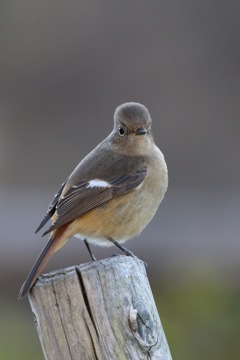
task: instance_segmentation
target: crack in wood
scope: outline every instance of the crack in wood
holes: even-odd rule
[[[55,288],[54,289],[54,284],[52,281],[51,283],[53,291],[53,294],[55,298],[55,303],[57,310],[59,314],[59,318],[61,323],[64,335],[68,348],[71,359],[73,359],[71,351],[71,347],[68,341],[68,338],[65,330],[64,323],[63,319],[62,318],[60,309],[57,298],[57,294]]]
[[[81,271],[76,266],[76,271],[78,278],[80,287],[84,302],[85,306],[90,318],[96,332],[96,334],[99,340],[99,335],[97,329],[93,316],[90,304],[87,296],[87,292],[86,292],[82,276]]]
[[[94,338],[93,340],[92,334],[90,330],[87,322],[85,318],[84,319],[84,320],[89,336],[92,346],[93,352],[94,352],[95,360],[96,360],[100,359],[98,358],[95,346]]]

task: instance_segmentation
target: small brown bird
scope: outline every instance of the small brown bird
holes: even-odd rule
[[[76,236],[85,241],[91,256],[95,260],[87,242],[102,246],[110,246],[114,244],[128,255],[134,255],[120,244],[133,237],[140,234],[153,217],[166,192],[168,184],[168,176],[167,167],[163,155],[154,142],[151,129],[152,120],[146,107],[138,103],[130,102],[121,105],[116,110],[114,116],[114,125],[113,130],[107,138],[103,141],[82,160],[58,191],[50,204],[46,215],[38,227],[36,233],[51,219],[53,223],[44,234],[51,233],[49,241],[36,261],[20,290],[19,298],[23,297],[28,293],[53,253],[60,249],[72,236]]]

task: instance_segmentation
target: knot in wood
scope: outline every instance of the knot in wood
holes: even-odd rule
[[[131,331],[138,343],[139,347],[141,347],[143,350],[148,351],[154,346],[158,343],[158,336],[154,325],[154,321],[152,318],[150,313],[145,309],[138,310],[136,309],[131,305],[130,304],[129,317],[129,324]]]

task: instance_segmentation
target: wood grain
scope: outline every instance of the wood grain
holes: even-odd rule
[[[118,256],[107,259],[89,263],[56,271],[40,277],[29,296],[30,303],[34,316],[45,359],[50,360],[127,360],[131,359],[142,360],[171,360],[171,356],[149,284],[144,264],[141,260],[126,256]]]

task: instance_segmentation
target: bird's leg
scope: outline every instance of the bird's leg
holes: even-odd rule
[[[133,257],[137,258],[136,257],[133,253],[123,246],[121,245],[115,240],[110,237],[108,237],[106,238],[110,241],[117,247],[125,253],[125,255]]]
[[[108,240],[112,242],[115,246],[122,250],[125,254],[125,255],[130,256],[136,258],[138,258],[133,254],[134,253],[128,250],[128,249],[121,245],[115,240],[110,237],[107,237]],[[148,266],[146,262],[143,261],[146,271],[148,267]],[[115,256],[117,255],[112,255]]]
[[[93,261],[97,261],[97,260],[93,253],[92,252],[88,242],[87,239],[84,239],[84,242],[86,246],[91,258]]]

